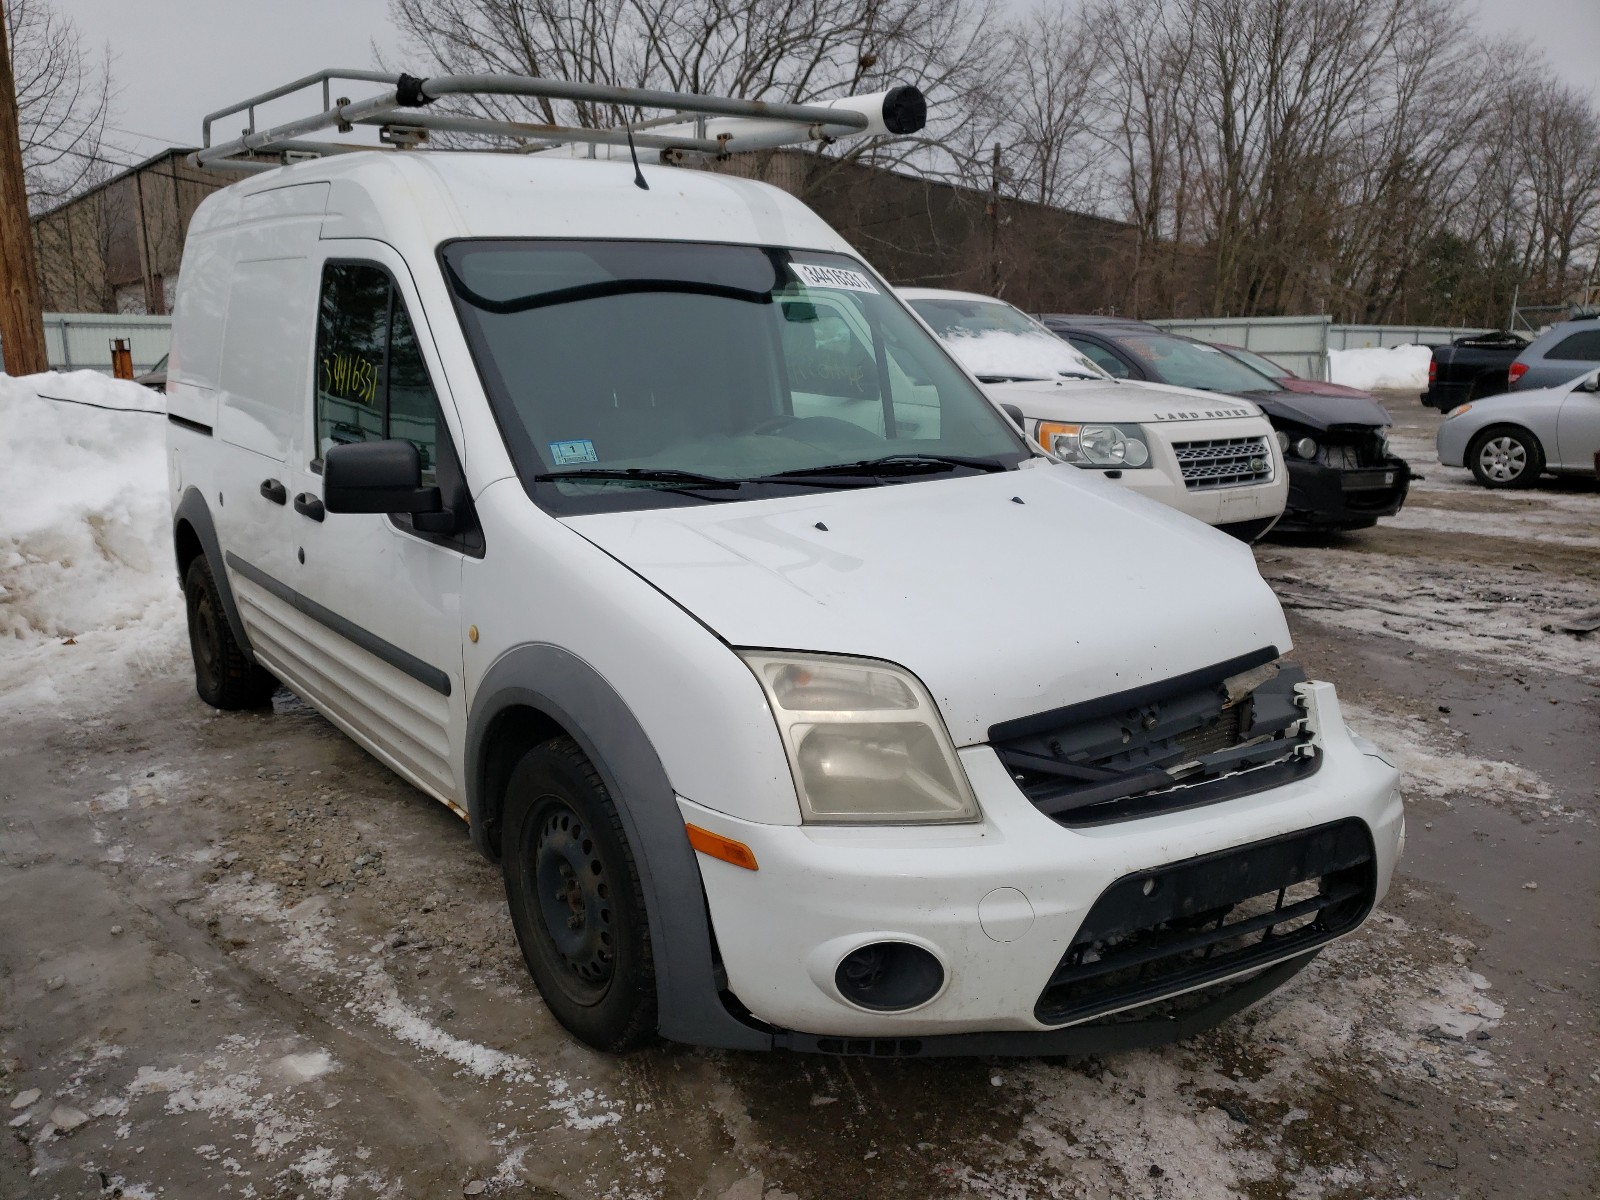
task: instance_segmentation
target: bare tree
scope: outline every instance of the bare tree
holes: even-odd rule
[[[907,82],[918,84],[929,97],[934,118],[923,137],[894,142],[857,139],[843,152],[851,158],[898,162],[916,159],[929,170],[959,170],[965,148],[948,137],[960,101],[994,73],[997,54],[989,36],[990,0],[392,0],[391,9],[410,67],[450,73],[503,72],[800,103]],[[509,98],[471,101],[475,108],[503,118],[588,126],[640,119],[648,115],[588,104]]]
[[[105,64],[93,62],[75,25],[50,7],[48,0],[4,0],[3,9],[16,79],[21,140],[31,208],[35,211],[75,192],[91,180],[100,156],[101,141],[110,95],[110,77]]]

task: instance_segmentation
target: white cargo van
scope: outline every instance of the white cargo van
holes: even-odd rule
[[[637,167],[620,130],[595,153],[320,152],[306,132],[370,119],[403,144],[428,128],[427,100],[483,82],[380,78],[382,95],[200,153],[215,162],[248,150],[326,153],[224,188],[201,205],[188,235],[168,382],[174,533],[201,698],[226,709],[263,703],[281,680],[404,778],[466,819],[474,842],[503,869],[512,921],[531,972],[554,1015],[589,1045],[618,1050],[652,1034],[711,1046],[902,1054],[1099,1052],[1182,1037],[1266,993],[1363,920],[1388,887],[1404,834],[1396,769],[1346,730],[1333,690],[1283,660],[1291,642],[1279,607],[1241,543],[1040,453],[841,238],[791,196],[754,182],[662,165],[687,151],[739,148],[747,108],[751,145],[917,125],[920,101],[902,90],[820,112],[612,90],[618,101],[711,115],[635,134]],[[497,90],[569,97],[579,85],[500,79]]]
[[[1012,305],[992,297],[941,289],[903,287],[896,290],[1000,403],[1016,407],[1028,436],[1043,448],[1085,470],[1099,472],[1133,490],[1250,542],[1268,533],[1283,512],[1288,496],[1288,474],[1270,422],[1251,401],[1181,388],[1113,379],[1060,337]]]

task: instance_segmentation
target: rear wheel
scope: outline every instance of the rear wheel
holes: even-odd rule
[[[199,554],[192,560],[185,574],[185,595],[189,637],[195,672],[197,694],[209,705],[223,710],[240,710],[267,706],[279,685],[277,679],[254,662],[250,655],[238,644],[227,618],[213,573],[204,554]]]
[[[1533,486],[1544,469],[1544,457],[1539,440],[1527,430],[1512,426],[1497,426],[1481,431],[1468,446],[1467,463],[1479,483],[1491,488],[1524,488]]]
[[[502,864],[513,925],[528,968],[553,1016],[574,1035],[595,1049],[618,1053],[647,1040],[657,1025],[654,970],[644,899],[636,867],[616,807],[594,767],[571,738],[561,737],[529,751],[513,771],[508,786],[503,823]]]

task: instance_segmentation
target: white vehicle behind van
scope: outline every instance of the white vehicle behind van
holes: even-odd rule
[[[1116,380],[1036,320],[1006,302],[976,294],[938,289],[901,287],[899,293],[998,401],[1021,412],[1028,436],[1056,456],[1248,541],[1264,536],[1283,513],[1288,493],[1288,475],[1270,422],[1251,401],[1181,388]]]
[[[189,229],[168,379],[174,536],[200,696],[223,709],[264,704],[280,680],[400,775],[465,818],[475,844],[503,871],[512,926],[551,1013],[590,1046],[619,1051],[653,1035],[721,1047],[899,1055],[1102,1052],[1189,1035],[1280,985],[1328,943],[1357,929],[1388,888],[1404,832],[1397,771],[1346,729],[1334,691],[1293,666],[1284,616],[1244,545],[1053,461],[1026,440],[851,246],[793,197],[759,183],[662,164],[739,143],[746,111],[753,144],[915,128],[922,110],[907,88],[818,111],[497,76],[495,90],[712,114],[636,137],[637,165],[621,131],[572,131],[598,140],[596,159],[482,152],[357,151],[271,169],[209,196]],[[201,162],[281,148],[335,124],[427,122],[430,99],[485,86],[481,77],[400,78],[373,97],[200,152]]]

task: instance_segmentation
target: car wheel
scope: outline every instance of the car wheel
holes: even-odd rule
[[[1543,470],[1544,458],[1539,441],[1527,430],[1511,426],[1496,426],[1482,431],[1474,437],[1468,448],[1467,462],[1477,480],[1487,488],[1521,488],[1533,486]]]
[[[551,1013],[575,1036],[598,1051],[617,1052],[632,1048],[654,1034],[656,1023],[654,968],[643,893],[634,860],[615,805],[597,772],[574,741],[563,736],[527,752],[510,776],[503,820],[502,865],[513,926],[528,968]]]
[[[255,663],[250,655],[238,644],[228,620],[213,573],[204,554],[198,554],[186,570],[184,586],[188,629],[198,695],[207,704],[223,710],[242,710],[267,706],[279,685],[278,679]]]

